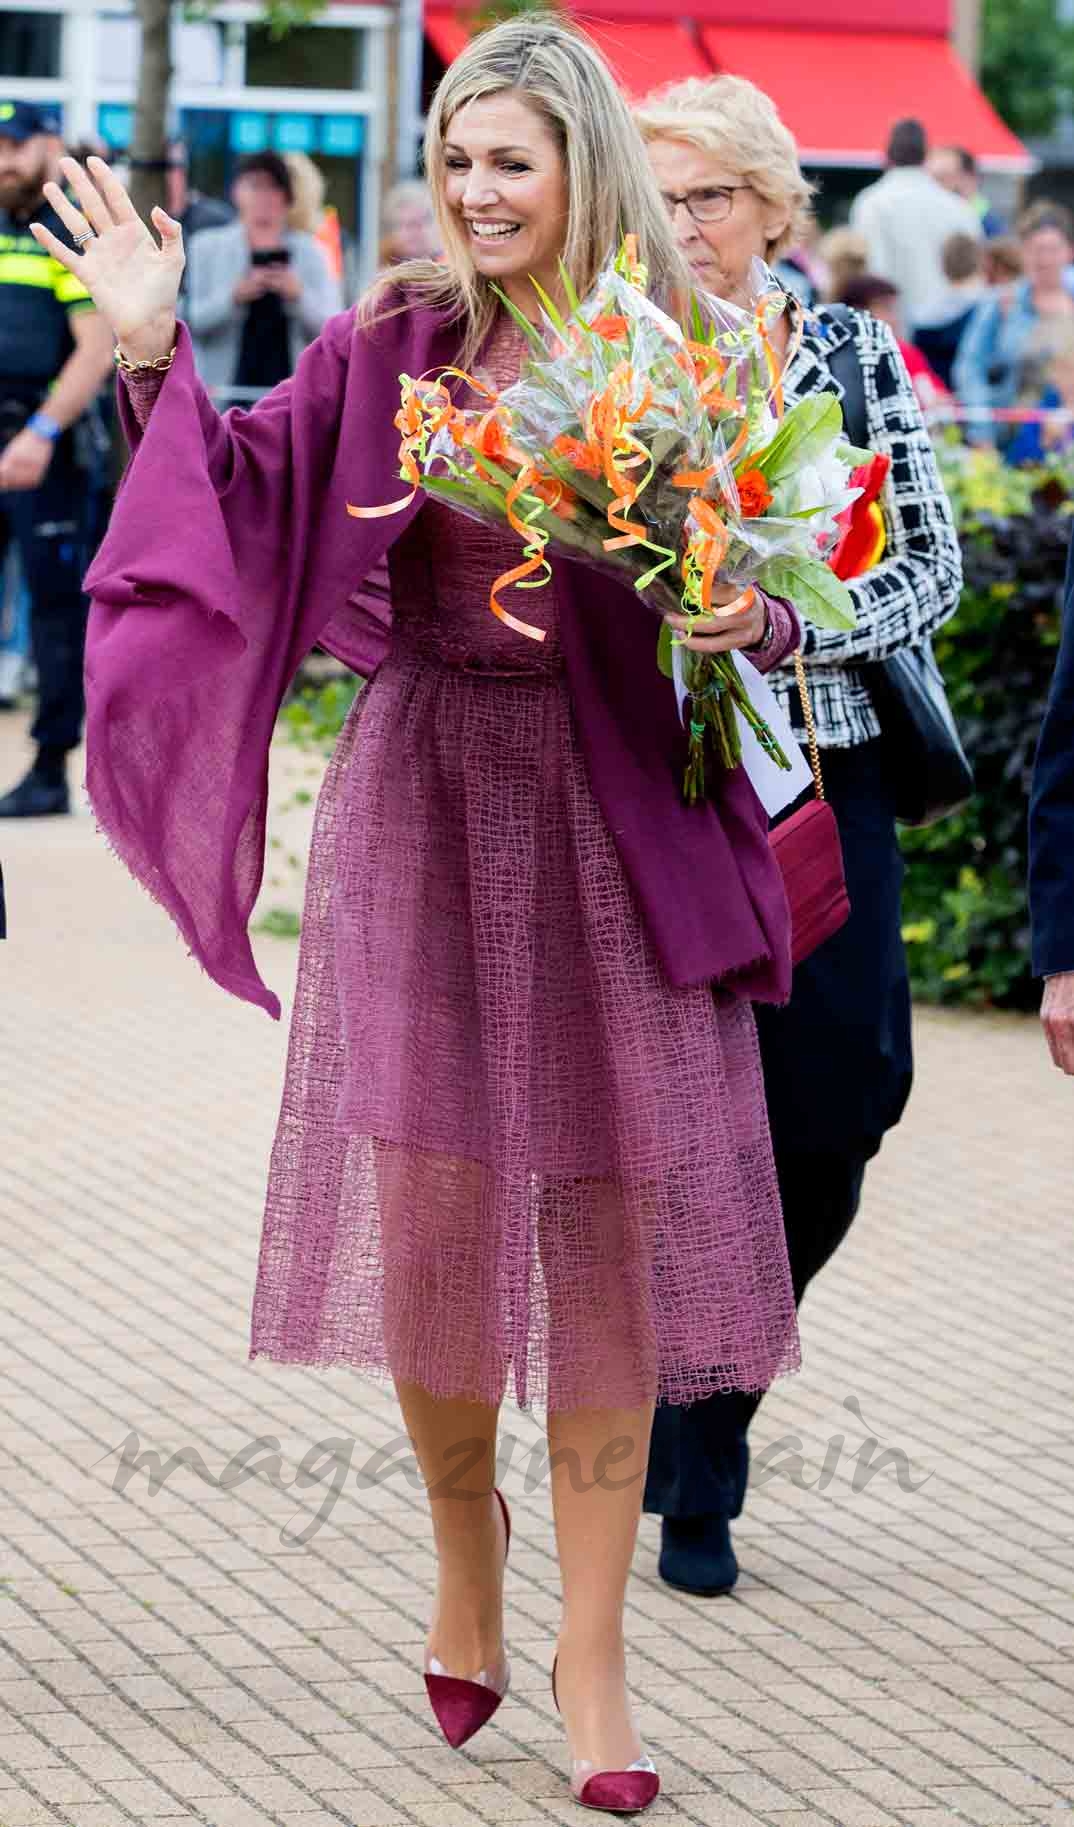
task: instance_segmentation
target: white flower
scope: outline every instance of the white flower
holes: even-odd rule
[[[802,513],[817,509],[809,523],[812,532],[819,537],[833,532],[838,517],[861,493],[861,489],[849,487],[850,469],[833,446],[815,461],[802,466],[795,474],[793,491],[794,497],[792,511]]]

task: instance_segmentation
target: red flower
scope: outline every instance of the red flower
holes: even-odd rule
[[[750,468],[736,478],[741,516],[745,518],[761,517],[771,505],[773,497],[763,473],[759,468]]]
[[[837,577],[845,581],[861,576],[879,562],[886,546],[886,527],[879,499],[891,466],[891,458],[885,453],[877,453],[868,463],[852,473],[849,484],[864,491],[839,517],[840,537],[826,560]]]

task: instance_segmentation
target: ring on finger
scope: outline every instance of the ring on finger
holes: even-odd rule
[[[72,241],[75,248],[81,251],[84,245],[96,237],[96,231],[91,228],[87,228],[84,232],[76,234],[72,236]]]
[[[75,206],[61,187],[51,182],[45,186],[45,196],[57,213],[72,239],[89,231],[94,232],[87,216]]]

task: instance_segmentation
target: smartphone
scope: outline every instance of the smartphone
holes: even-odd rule
[[[251,263],[252,267],[276,266],[287,265],[291,261],[288,248],[279,248],[277,249],[254,250],[251,255]]]

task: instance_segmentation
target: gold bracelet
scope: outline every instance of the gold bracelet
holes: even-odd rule
[[[113,358],[116,365],[124,374],[133,375],[149,373],[165,373],[171,368],[176,352],[176,345],[167,355],[147,360],[132,362],[126,357],[117,342],[113,351]]]

